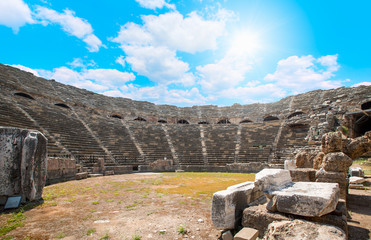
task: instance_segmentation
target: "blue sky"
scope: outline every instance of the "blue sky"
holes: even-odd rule
[[[49,0],[0,0],[0,62],[32,72],[36,75],[106,95],[180,106],[188,106],[213,104],[223,106],[235,104],[262,103],[276,101],[284,97],[317,89],[325,89],[347,86],[370,85],[371,67],[371,16],[371,0],[362,0],[354,2],[334,0],[219,0],[124,0],[67,0],[63,1]]]

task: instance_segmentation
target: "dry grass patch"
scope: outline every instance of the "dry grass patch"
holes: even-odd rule
[[[224,190],[229,186],[248,181],[254,181],[255,177],[255,174],[227,173],[214,173],[202,172],[198,173],[192,172],[186,172],[182,173],[164,173],[160,180],[158,179],[156,180],[154,189],[158,192],[166,194],[179,194],[190,197],[204,199],[211,199],[214,192]]]

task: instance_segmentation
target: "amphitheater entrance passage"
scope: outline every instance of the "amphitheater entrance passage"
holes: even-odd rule
[[[350,137],[354,138],[362,136],[368,131],[371,131],[371,109],[369,109],[364,111],[348,114],[347,113],[347,117],[350,118]]]
[[[366,102],[361,105],[361,109],[364,110],[366,110],[371,109],[371,101],[367,101],[369,102]]]
[[[270,121],[279,120],[279,118],[274,116],[268,116],[266,117],[265,117],[263,121]]]
[[[199,122],[197,123],[199,124],[210,124],[206,121],[201,121]]]
[[[117,114],[114,114],[109,117],[120,119],[122,119],[122,117],[121,116]]]
[[[140,121],[144,122],[147,121],[147,120],[141,117],[138,117],[133,120],[135,121]]]
[[[247,123],[253,122],[252,121],[248,119],[245,119],[241,121],[240,124]]]
[[[16,96],[20,96],[31,100],[36,100],[30,95],[22,92],[18,92],[13,94]]]
[[[182,119],[180,120],[178,120],[177,123],[180,124],[188,124],[190,123],[186,120]]]
[[[231,122],[227,119],[222,119],[218,121],[217,124],[230,124]]]
[[[138,165],[134,165],[133,167],[132,165],[132,171],[134,172],[138,172],[139,170],[139,169]]]
[[[158,120],[158,123],[161,123],[164,124],[168,122],[165,120]]]
[[[58,106],[63,108],[70,109],[70,107],[63,103],[57,103],[53,105]]]

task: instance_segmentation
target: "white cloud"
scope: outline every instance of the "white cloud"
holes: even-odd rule
[[[119,87],[125,84],[126,82],[135,80],[135,75],[132,73],[125,72],[121,72],[115,69],[90,69],[85,71],[81,74],[81,75],[83,79],[93,80],[98,83],[105,86],[112,87]]]
[[[13,32],[16,33],[19,31],[19,28],[27,24],[31,24],[35,21],[32,19],[31,12],[27,4],[26,4],[21,0],[1,0],[0,3],[0,24],[12,28]]]
[[[371,82],[360,82],[362,83],[358,83],[351,86],[351,87],[366,86],[371,86]]]
[[[285,97],[287,93],[285,90],[276,85],[271,83],[267,84],[263,84],[257,83],[259,84],[248,84],[245,86],[233,88],[222,90],[218,93],[218,97],[221,98],[237,99],[241,101],[245,104],[258,102],[257,100],[262,103],[266,102],[270,102],[275,100],[279,98]]]
[[[38,71],[24,66],[22,65],[16,64],[14,65],[8,65],[19,69],[20,69],[24,71],[25,71],[29,72],[38,77],[40,76],[38,72],[36,72]]]
[[[160,84],[168,84],[178,82],[183,82],[187,85],[193,84],[194,80],[191,73],[187,73],[189,69],[188,63],[186,63],[178,59],[175,52],[165,47],[141,46],[123,46],[123,49],[127,56],[125,60],[129,65],[130,63],[132,69],[139,74],[147,77],[151,80],[156,82]]]
[[[124,59],[126,64],[130,64],[131,68],[139,74],[147,77],[152,81],[162,84],[181,83],[188,87],[195,83],[195,78],[193,74],[189,72],[189,65],[177,57],[177,51],[193,53],[217,48],[217,38],[224,34],[225,24],[223,20],[206,20],[194,12],[185,17],[178,12],[174,11],[157,16],[151,15],[141,17],[144,25],[140,25],[129,22],[122,26],[116,38],[111,39],[111,41],[119,43],[127,58],[119,60],[122,64]]]
[[[222,59],[212,64],[208,64],[204,66],[199,66],[196,68],[201,78],[199,82],[203,90],[207,92],[212,92],[225,89],[233,88],[243,81],[247,72],[252,69],[252,63],[248,56],[243,52],[235,52],[232,48]]]
[[[330,55],[321,57],[317,59],[310,55],[299,57],[295,55],[279,61],[276,70],[273,74],[268,74],[264,79],[268,81],[275,81],[279,86],[290,89],[294,93],[299,93],[319,88],[324,89],[334,88],[341,86],[341,81],[331,79],[339,68],[339,64],[337,62],[337,55]]]
[[[206,20],[194,12],[190,13],[187,17],[183,17],[183,15],[178,12],[171,12],[157,16],[151,15],[142,17],[144,24],[144,28],[151,34],[154,45],[163,45],[168,47],[168,48],[190,53],[193,53],[210,49],[216,49],[217,45],[217,38],[223,35],[225,26],[224,21],[210,20]]]
[[[55,24],[59,24],[65,32],[82,40],[88,45],[88,50],[92,52],[97,52],[103,45],[100,39],[97,38],[93,33],[93,29],[87,20],[77,17],[76,17],[74,12],[70,10],[66,9],[63,13],[59,13],[54,10],[45,7],[37,6],[35,13],[35,17],[42,21],[43,24],[53,23]]]
[[[158,8],[158,9],[162,9],[163,7],[167,7],[167,8],[175,10],[175,5],[167,3],[165,0],[136,0],[142,7],[154,10]]]
[[[108,94],[116,94],[113,96],[119,96],[137,100],[144,100],[153,102],[159,104],[171,104],[187,106],[192,105],[201,104],[205,104],[208,99],[201,94],[197,88],[193,88],[189,90],[175,89],[168,89],[167,86],[161,85],[150,87],[139,87],[132,84],[128,84],[120,88],[120,93],[116,92],[108,92]]]
[[[126,63],[124,57],[125,56],[120,56],[114,61],[119,64],[123,67],[125,67]]]

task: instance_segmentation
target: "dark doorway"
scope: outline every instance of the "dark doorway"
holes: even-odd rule
[[[13,95],[18,96],[20,96],[28,99],[35,100],[33,97],[28,94],[22,92],[18,92]]]

